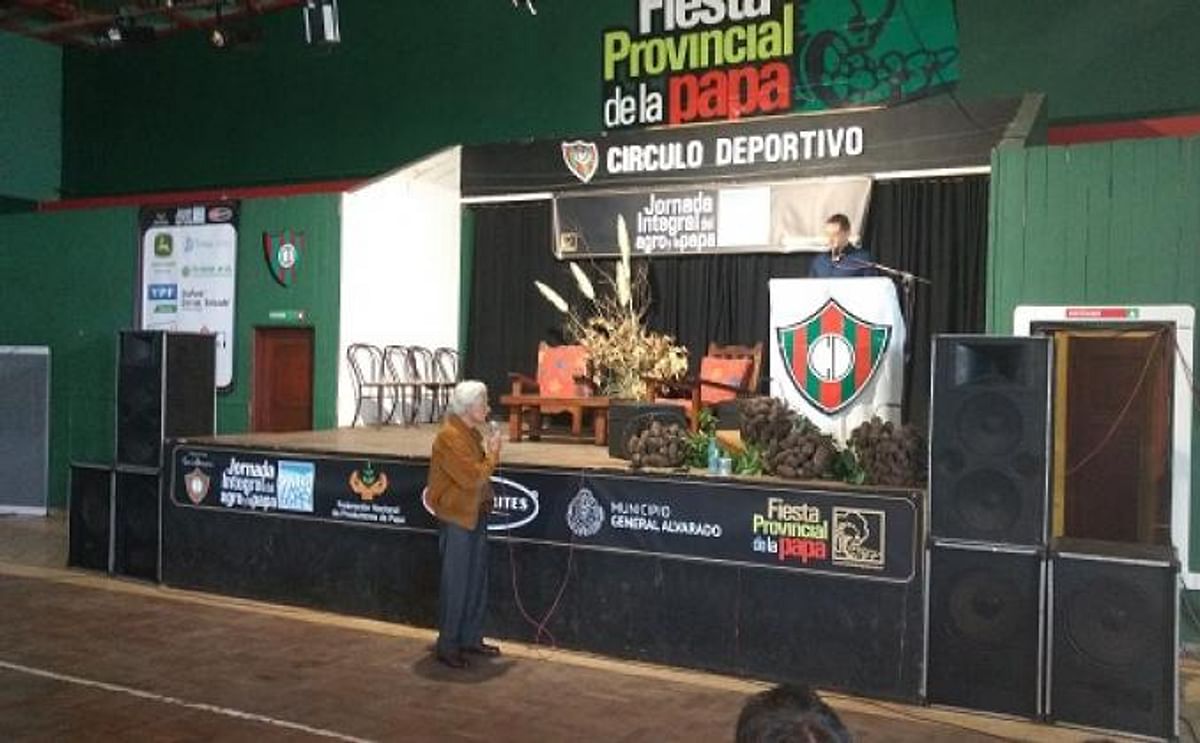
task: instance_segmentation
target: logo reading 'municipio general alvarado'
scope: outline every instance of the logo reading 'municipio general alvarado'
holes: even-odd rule
[[[569,503],[566,515],[568,526],[573,534],[580,537],[588,537],[593,536],[599,532],[603,525],[605,516],[603,507],[589,489],[581,488]]]

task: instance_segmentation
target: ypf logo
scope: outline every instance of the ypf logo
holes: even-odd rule
[[[565,164],[572,174],[583,183],[589,183],[597,170],[599,158],[597,146],[593,143],[580,140],[561,143],[562,156]]]
[[[850,405],[867,386],[879,368],[891,338],[891,326],[870,323],[848,312],[835,299],[829,299],[823,306],[807,318],[793,325],[776,329],[779,348],[792,383],[807,402],[828,415],[833,415]]]

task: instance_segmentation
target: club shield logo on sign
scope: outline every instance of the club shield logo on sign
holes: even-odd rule
[[[851,404],[867,386],[879,368],[892,336],[892,326],[869,323],[850,313],[835,300],[831,299],[814,313],[798,323],[776,329],[779,347],[791,380],[797,390],[808,403],[828,415],[836,414]]]
[[[594,175],[598,166],[598,148],[594,143],[577,140],[576,141],[564,142],[561,145],[563,160],[570,172],[583,183],[588,183]]]
[[[263,251],[268,269],[273,279],[282,286],[289,287],[295,282],[305,247],[305,236],[303,232],[296,233],[289,231],[277,234],[263,233]]]

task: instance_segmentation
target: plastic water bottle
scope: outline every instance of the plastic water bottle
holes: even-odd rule
[[[709,439],[707,456],[708,464],[708,470],[710,474],[718,474],[720,466],[720,453],[714,437]]]

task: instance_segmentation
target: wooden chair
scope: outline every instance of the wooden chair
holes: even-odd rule
[[[757,394],[761,378],[763,344],[759,342],[751,346],[709,344],[707,352],[701,360],[698,376],[678,382],[668,382],[661,380],[646,380],[656,389],[655,402],[677,405],[684,408],[692,431],[699,430],[699,412],[702,408],[713,407],[720,403]]]
[[[524,417],[528,414],[528,436],[535,440],[540,437],[542,415],[565,413],[571,415],[571,434],[576,437],[582,436],[584,412],[592,410],[594,439],[597,444],[607,443],[607,398],[597,397],[587,377],[587,356],[584,347],[576,345],[550,346],[543,342],[538,345],[537,379],[515,371],[509,374],[512,385],[510,393],[501,397],[499,401],[509,409],[509,439],[515,442],[520,441],[524,431]]]

